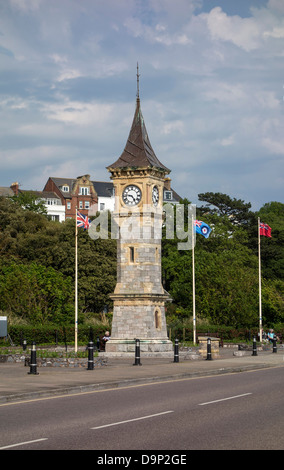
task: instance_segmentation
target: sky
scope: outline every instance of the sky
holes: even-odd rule
[[[42,190],[49,177],[75,178],[88,173],[93,181],[109,181],[108,166],[119,158],[126,143],[135,111],[137,86],[136,75],[138,61],[140,77],[139,86],[142,113],[152,146],[159,160],[171,170],[172,187],[182,197],[199,206],[198,193],[220,192],[252,204],[252,210],[259,210],[266,202],[276,201],[284,203],[284,128],[283,124],[284,86],[284,0],[0,0],[0,186],[8,187],[16,180],[22,189]]]

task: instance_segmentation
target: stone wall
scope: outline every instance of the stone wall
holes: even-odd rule
[[[37,358],[37,367],[58,367],[81,368],[88,368],[88,358],[50,358]],[[23,363],[24,366],[30,366],[30,356],[22,354],[13,354],[9,355],[0,355],[0,363]],[[94,358],[94,367],[99,367],[107,365],[107,358],[102,358]]]

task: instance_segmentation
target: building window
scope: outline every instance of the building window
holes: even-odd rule
[[[87,195],[91,194],[89,192],[89,187],[80,187],[80,191],[79,194],[82,195]]]
[[[79,209],[83,209],[83,201],[79,201]]]
[[[172,200],[172,191],[164,191],[164,199],[167,200]]]
[[[155,327],[157,330],[161,330],[162,326],[162,321],[161,312],[159,308],[157,307],[155,310]]]
[[[70,210],[71,208],[71,202],[67,202],[67,209]]]
[[[90,205],[90,202],[89,201],[85,201],[85,209],[89,209]]]
[[[69,192],[69,186],[65,185],[62,187],[62,191],[65,192]]]
[[[159,262],[159,251],[157,247],[156,246],[155,253],[155,261],[156,263]]]
[[[130,262],[134,262],[135,259],[134,258],[135,253],[134,252],[134,247],[130,247],[130,252],[129,250],[130,258]]]

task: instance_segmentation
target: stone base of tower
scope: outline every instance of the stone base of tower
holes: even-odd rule
[[[153,339],[149,338],[147,339],[139,338],[140,346],[140,355],[142,359],[143,355],[145,357],[153,356],[157,357],[161,356],[165,357],[167,356],[171,357],[173,354],[173,345],[171,341],[167,339]],[[133,356],[134,359],[136,348],[136,343],[135,339],[110,339],[106,344],[105,355],[110,357],[121,356]]]

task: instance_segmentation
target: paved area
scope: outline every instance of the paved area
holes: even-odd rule
[[[38,375],[30,374],[30,367],[20,363],[0,363],[0,404],[9,403],[32,399],[114,388],[162,381],[229,373],[235,373],[270,367],[284,367],[284,350],[281,346],[276,353],[272,353],[272,349],[268,351],[258,351],[257,356],[252,356],[252,351],[246,351],[243,356],[235,356],[233,348],[220,348],[220,357],[209,361],[205,359],[189,359],[180,351],[179,362],[174,362],[174,357],[161,358],[145,357],[141,354],[140,365],[134,365],[135,357],[107,358],[106,365],[96,367],[92,370],[81,368],[37,367]]]

